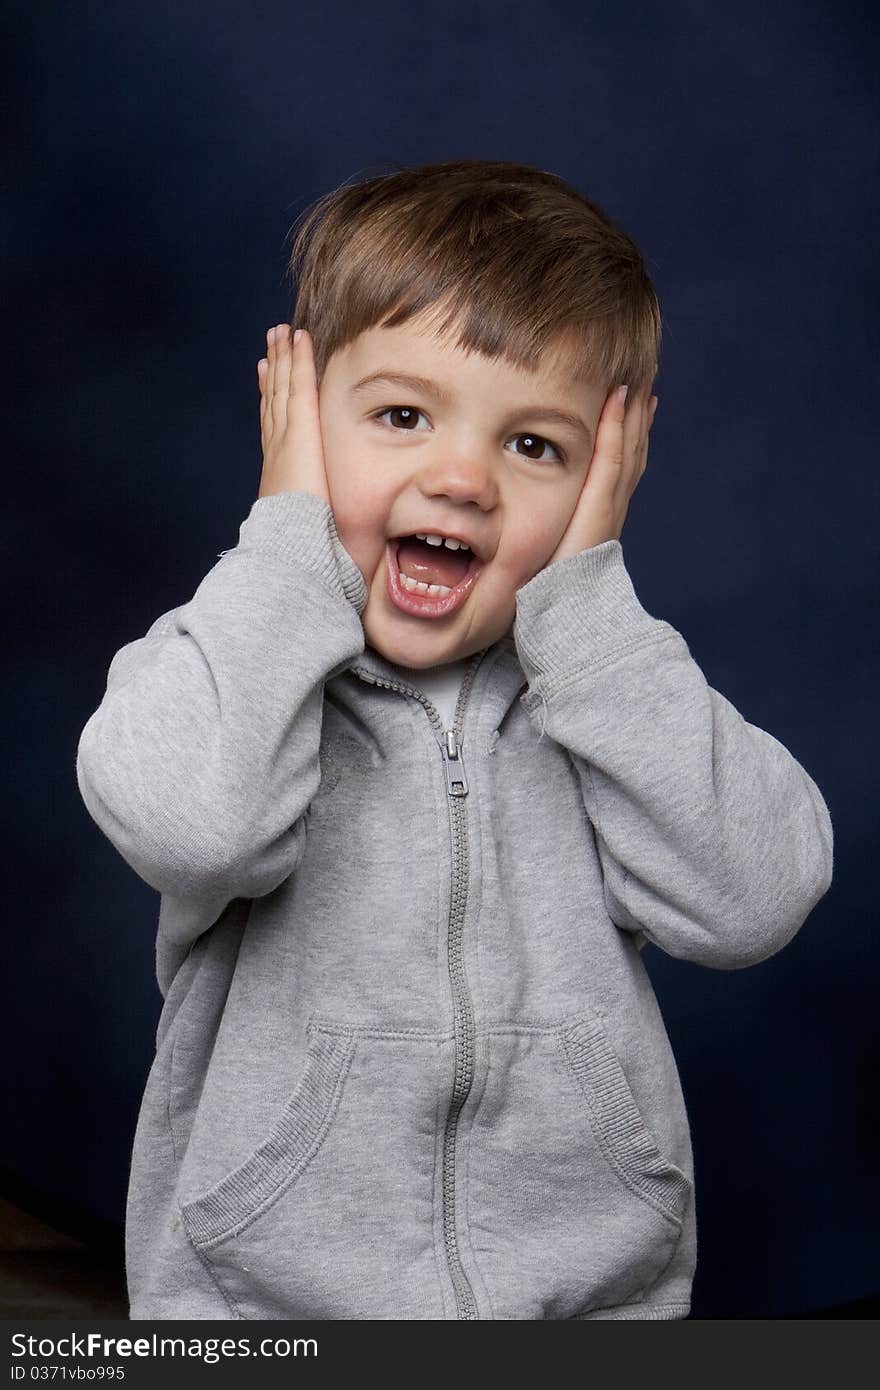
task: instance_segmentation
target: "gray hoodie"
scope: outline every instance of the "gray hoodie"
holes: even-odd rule
[[[112,658],[104,698],[79,737],[76,776],[88,812],[130,866],[161,895],[155,964],[164,1004],[133,1146],[126,1218],[126,1257],[131,1319],[679,1319],[688,1316],[697,1249],[692,1146],[677,1066],[640,950],[646,941],[675,957],[731,971],[761,962],[788,944],[832,880],[831,818],[817,786],[786,748],[710,687],[681,634],[640,606],[616,539],[551,564],[519,590],[513,632],[469,660],[453,727],[363,639],[364,577],[338,538],[330,504],[306,492],[261,497],[189,602],[167,613]]]

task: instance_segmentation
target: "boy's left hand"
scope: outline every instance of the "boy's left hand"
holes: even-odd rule
[[[567,557],[611,539],[620,539],[630,499],[646,467],[649,434],[658,401],[657,397],[650,395],[653,380],[647,380],[621,403],[616,387],[607,398],[598,422],[595,446],[574,514],[556,549],[547,564]]]

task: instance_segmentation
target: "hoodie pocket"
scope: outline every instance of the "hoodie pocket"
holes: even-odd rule
[[[353,1027],[312,1017],[307,1025],[305,1059],[297,1084],[271,1128],[247,1159],[219,1182],[180,1207],[186,1231],[237,1316],[246,1319],[328,1319],[443,1318],[444,1314],[435,1264],[433,1232],[434,1146],[440,1068],[451,1044],[447,1035]]]
[[[636,1302],[661,1275],[675,1251],[692,1191],[692,1181],[659,1147],[636,1102],[623,1069],[598,1016],[583,1013],[554,1028],[510,1027],[489,1032],[486,1083],[472,1125],[468,1180],[468,1221],[474,1251],[497,1318],[562,1319],[578,1316],[591,1309]]]

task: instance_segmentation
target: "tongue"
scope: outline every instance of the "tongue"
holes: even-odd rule
[[[460,583],[466,574],[471,556],[471,551],[451,550],[444,546],[432,546],[414,537],[405,537],[399,541],[397,561],[399,570],[415,580],[429,584],[441,584],[451,588]]]

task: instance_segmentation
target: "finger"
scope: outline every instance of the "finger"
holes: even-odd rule
[[[629,402],[629,388],[625,388],[626,394],[621,396],[621,388],[616,388],[611,394],[601,418],[601,427],[603,434],[601,446],[602,459],[619,472],[623,465],[628,422],[631,416],[628,410]]]
[[[639,464],[633,485],[633,490],[645,473],[647,462],[650,432],[659,397],[651,396],[646,406],[645,413],[645,424],[644,433],[639,446]]]
[[[641,442],[644,429],[645,392],[643,385],[637,387],[634,394],[630,393],[627,398],[627,409],[624,423],[623,460],[621,471],[620,492],[627,499],[631,497],[639,479],[641,456]]]
[[[650,403],[653,378],[649,376],[637,394],[630,424],[631,434],[626,437],[624,448],[625,469],[628,479],[627,485],[630,490],[634,488],[644,471],[646,464],[648,437],[652,415]]]
[[[623,464],[627,434],[631,430],[632,404],[630,397],[630,388],[626,388],[626,396],[621,396],[621,388],[617,388],[611,392],[602,414],[600,424],[603,434],[601,449],[604,458],[619,469]]]
[[[260,395],[259,410],[261,445],[264,456],[266,449],[267,442],[265,428],[265,393],[264,384],[266,376],[267,359],[263,358],[257,362],[257,371],[258,387]]]
[[[263,386],[264,392],[264,441],[266,445],[271,441],[273,433],[273,419],[271,411],[271,404],[273,396],[275,371],[275,349],[274,340],[276,331],[274,327],[268,329],[266,334],[267,346],[267,368]]]
[[[324,459],[323,440],[320,419],[320,402],[312,338],[308,330],[303,330],[298,341],[293,347],[290,386],[290,394],[296,407],[291,407],[289,433],[291,456],[296,458],[308,490],[330,499]]]
[[[620,399],[619,388],[612,388],[601,411],[597,427],[595,444],[581,495],[581,503],[592,515],[603,516],[613,510],[615,495],[624,473],[624,438],[625,400]]]
[[[647,454],[650,433],[658,403],[658,397],[652,395],[648,401],[645,408],[644,428],[640,448],[641,454]]]
[[[291,391],[290,371],[291,363],[291,332],[288,324],[277,325],[274,345],[275,351],[275,371],[271,403],[273,422],[273,432],[278,431],[282,432],[286,429],[288,417],[287,406]]]
[[[646,412],[651,383],[650,379],[641,383],[634,392],[630,391],[627,396],[624,424],[624,463],[632,463],[638,456],[646,427]]]

